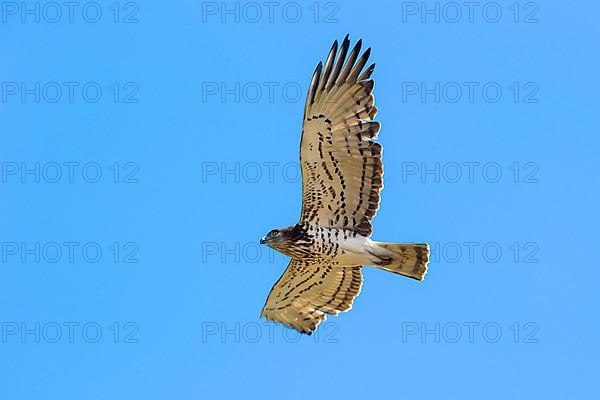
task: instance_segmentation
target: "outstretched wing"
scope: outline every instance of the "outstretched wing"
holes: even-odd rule
[[[359,57],[361,46],[360,39],[346,59],[350,43],[347,35],[337,53],[337,40],[332,47],[324,67],[319,63],[313,75],[305,107],[300,156],[303,184],[303,198],[301,222],[313,222],[323,227],[351,229],[364,236],[370,236],[372,229],[370,220],[375,216],[379,205],[383,171],[381,156],[383,147],[375,141],[381,125],[373,120],[377,112],[374,102],[373,89],[374,81],[369,79],[374,69],[374,63],[363,72],[370,54],[370,47]]]
[[[260,316],[282,324],[300,332],[311,334],[320,322],[326,318],[325,314],[336,315],[351,308],[353,300],[360,292],[362,284],[361,266],[344,267],[322,264],[311,264],[305,261],[292,259],[284,273],[273,287]]]

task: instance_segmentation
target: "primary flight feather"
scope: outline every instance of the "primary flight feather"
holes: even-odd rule
[[[312,77],[306,101],[300,150],[303,191],[301,219],[295,226],[273,230],[260,241],[292,258],[285,272],[273,287],[260,316],[310,335],[327,314],[334,315],[349,310],[362,285],[362,266],[369,265],[419,280],[424,278],[429,257],[428,244],[401,244],[377,242],[370,239],[372,232],[371,220],[378,210],[383,183],[382,146],[376,141],[381,125],[373,119],[377,113],[373,93],[374,82],[371,78],[375,64],[366,67],[370,54],[370,48],[360,55],[361,39],[348,54],[350,43],[347,35],[339,49],[335,40],[324,65],[319,63]]]

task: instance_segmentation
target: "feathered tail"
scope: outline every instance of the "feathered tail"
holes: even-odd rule
[[[376,242],[377,248],[382,251],[377,251],[377,255],[381,262],[376,264],[376,267],[395,273],[419,280],[423,280],[426,273],[429,259],[429,248],[428,244],[403,244]]]

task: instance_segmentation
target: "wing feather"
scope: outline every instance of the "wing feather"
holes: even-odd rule
[[[322,63],[320,62],[319,62],[312,76],[308,94],[305,108],[306,107],[310,105],[314,102],[315,94],[316,94],[320,79],[322,67]]]
[[[362,275],[360,266],[342,267],[325,264],[313,264],[300,260],[292,259],[284,273],[272,288],[262,312],[261,317],[283,324],[300,332],[309,334],[317,328],[318,324],[326,318],[326,314],[335,315],[351,309],[354,298],[359,295],[362,285]]]
[[[337,39],[333,44],[325,64],[325,68],[323,72],[323,77],[321,82],[320,91],[324,90],[328,79],[331,73],[333,65],[334,64],[337,52],[338,44]]]
[[[337,80],[343,65],[349,46],[350,42],[349,40],[349,36],[347,35],[344,40],[340,48],[339,56],[337,56],[337,60],[330,76],[329,76],[325,90],[329,90],[333,87]]]
[[[361,72],[368,61],[371,52],[371,48],[368,48],[363,54],[352,70],[352,71],[348,77],[347,81],[361,81],[365,79],[358,79],[358,77]],[[372,66],[374,69],[374,64]]]
[[[370,79],[374,69],[375,63],[363,71],[370,55],[369,48],[358,58],[362,44],[359,40],[346,59],[350,43],[347,35],[337,55],[337,41],[333,44],[320,79],[313,76],[305,109],[300,154],[303,183],[303,204],[300,222],[314,223],[325,227],[351,229],[366,237],[372,233],[371,221],[379,208],[380,194],[382,186],[383,166],[381,158],[382,146],[375,141],[381,125],[373,120],[377,112],[373,95],[374,81]],[[322,70],[318,67],[314,74]],[[315,92],[312,87],[318,87]]]
[[[362,44],[362,38],[356,44],[352,51],[348,57],[344,66],[339,76],[338,80],[338,84],[345,83],[355,63],[361,48]]]

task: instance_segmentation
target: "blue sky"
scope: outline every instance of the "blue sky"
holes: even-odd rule
[[[95,3],[3,2],[0,24],[1,74],[0,287],[0,389],[6,398],[116,399],[269,398],[399,398],[596,398],[598,362],[597,279],[593,252],[597,246],[598,66],[598,5],[594,2],[481,2],[471,8],[459,2],[192,2],[101,2]],[[312,72],[334,41],[346,35],[371,47],[385,169],[382,204],[374,223],[375,240],[430,243],[433,253],[427,280],[418,282],[369,268],[364,270],[365,284],[351,312],[328,320],[312,338],[258,319],[266,296],[286,266],[286,258],[257,245],[268,230],[297,222],[302,195],[297,162],[304,97]]]

